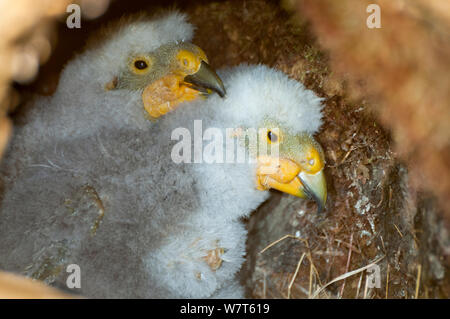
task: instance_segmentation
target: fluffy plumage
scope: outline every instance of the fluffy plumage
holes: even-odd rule
[[[170,132],[183,125],[191,132],[194,132],[194,121],[201,118],[203,133],[209,128],[217,128],[225,138],[227,129],[253,128],[257,129],[266,127],[274,120],[279,128],[283,129],[286,134],[294,135],[313,134],[317,132],[321,124],[321,99],[312,92],[296,81],[288,78],[284,73],[262,65],[256,66],[242,65],[218,72],[227,87],[228,94],[224,100],[217,96],[212,96],[205,101],[190,103],[185,105],[161,123],[161,131]],[[202,201],[201,207],[211,214],[219,214],[220,218],[231,220],[241,217],[247,216],[255,209],[268,197],[268,193],[259,191],[255,187],[255,172],[258,168],[255,160],[244,163],[205,163],[214,161],[214,155],[203,152],[203,164],[191,164],[196,176],[196,186]],[[249,151],[237,138],[234,143],[224,144],[222,152],[225,160],[225,154],[238,153],[239,147],[243,153]],[[203,141],[205,148],[211,141]],[[300,148],[302,144],[298,143],[294,147]]]
[[[244,290],[242,286],[240,284],[237,278],[233,278],[224,283],[223,287],[218,290],[209,298],[213,299],[243,299],[244,297]]]
[[[0,268],[25,274],[63,288],[67,277],[65,266],[74,263],[82,269],[81,293],[89,297],[216,297],[241,296],[242,289],[236,289],[238,282],[230,280],[240,267],[245,253],[245,230],[238,219],[249,214],[269,196],[268,192],[257,190],[255,184],[256,163],[197,164],[172,162],[171,154],[175,141],[170,138],[174,129],[184,127],[193,132],[194,120],[202,119],[204,130],[209,126],[220,129],[244,127],[262,127],[268,118],[273,119],[290,134],[306,134],[316,132],[320,125],[320,99],[280,72],[261,66],[243,66],[222,72],[228,92],[226,100],[214,94],[206,100],[198,100],[185,104],[174,112],[151,125],[141,116],[138,97],[118,91],[105,94],[98,100],[102,87],[98,84],[101,74],[77,77],[86,57],[81,56],[63,72],[59,88],[54,97],[38,100],[27,124],[18,130],[2,168],[4,188],[1,210],[0,230]],[[66,83],[79,83],[82,78],[83,95],[66,88]],[[236,148],[246,148],[236,141]]]
[[[215,112],[221,112],[225,120],[222,124],[234,125],[239,124],[239,127],[262,127],[268,118],[272,118],[285,130],[289,130],[290,134],[307,133],[316,133],[321,124],[321,99],[316,96],[314,92],[308,90],[300,83],[289,78],[282,72],[262,66],[251,66],[241,65],[240,67],[220,72],[222,78],[227,77],[227,89],[234,94],[229,94],[225,100],[216,102],[222,106]],[[215,99],[208,103],[214,103]]]
[[[166,44],[178,41],[189,41],[193,35],[193,26],[187,22],[185,15],[174,12],[149,21],[141,19],[136,22],[121,24],[113,34],[107,32],[105,36],[108,40],[98,43],[92,48],[70,61],[61,74],[57,89],[54,95],[49,97],[40,97],[36,100],[27,117],[27,122],[15,136],[13,146],[19,144],[23,148],[29,143],[54,140],[55,135],[62,139],[73,137],[89,136],[103,127],[130,127],[143,128],[148,126],[148,120],[142,104],[140,91],[131,90],[105,90],[105,85],[120,74],[126,65],[131,53],[140,52],[151,52]],[[39,132],[38,138],[33,138],[34,132]]]
[[[122,280],[118,286],[114,279],[107,283],[95,277],[85,277],[89,287],[81,291],[89,296],[154,296],[190,296],[174,292],[148,291],[150,279],[141,277],[145,275],[147,266],[141,260],[170,230],[170,221],[186,221],[194,209],[195,193],[184,195],[177,188],[163,194],[156,192],[150,196],[153,190],[152,184],[178,185],[183,189],[192,189],[193,179],[188,175],[182,183],[177,180],[178,175],[164,175],[164,171],[176,168],[164,163],[157,155],[164,152],[164,145],[158,145],[151,150],[151,144],[157,144],[158,127],[154,125],[152,130],[142,105],[141,91],[128,87],[106,91],[105,84],[122,73],[131,55],[141,52],[152,52],[161,47],[172,48],[179,43],[185,49],[192,35],[193,29],[184,15],[174,12],[149,21],[145,20],[124,24],[102,44],[98,44],[70,62],[62,73],[57,90],[53,96],[37,98],[22,126],[18,127],[2,167],[2,181],[4,189],[0,227],[3,244],[0,250],[1,260],[0,267],[22,273],[64,287],[64,267],[69,263],[80,263],[84,272],[97,272],[97,267],[108,270],[98,276],[103,279],[122,278],[127,270],[120,264],[126,259],[132,270],[141,267],[141,275]],[[117,233],[102,233],[103,228],[107,229],[109,221],[121,223],[122,218],[124,225]],[[144,242],[150,238],[126,239],[134,234],[148,232],[154,236],[150,243]],[[179,215],[171,216],[165,212],[180,206]],[[109,252],[96,260],[97,250]],[[143,280],[144,291],[139,290],[139,280]],[[213,241],[210,249],[217,248]],[[127,285],[134,291],[124,290]],[[134,211],[129,217],[124,213]],[[242,237],[237,230],[236,238]],[[185,231],[190,234],[188,224]],[[104,219],[103,213],[110,215]],[[156,155],[147,156],[149,152]]]

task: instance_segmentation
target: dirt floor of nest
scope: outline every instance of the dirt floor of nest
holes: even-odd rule
[[[249,298],[308,298],[335,278],[370,264],[378,259],[381,277],[381,288],[368,288],[366,284],[367,272],[362,271],[331,284],[316,295],[321,298],[412,298],[448,298],[450,294],[449,257],[443,253],[450,248],[446,229],[438,216],[433,197],[411,191],[408,182],[408,171],[392,152],[390,133],[383,129],[368,110],[368,102],[364,100],[352,100],[347,93],[346,83],[338,79],[329,68],[328,57],[317,44],[305,20],[284,10],[274,1],[252,0],[253,1],[183,2],[179,6],[197,27],[194,42],[204,49],[214,67],[232,66],[241,63],[263,63],[281,70],[324,98],[324,124],[317,138],[326,152],[326,168],[329,196],[326,213],[317,216],[315,204],[275,192],[248,220],[247,260],[240,274]],[[61,67],[81,47],[89,33],[110,19],[120,16],[126,11],[135,12],[149,7],[141,1],[116,1],[102,18],[86,24],[81,30],[73,31],[60,26],[59,45],[49,63],[43,67],[40,77],[30,86],[21,88],[22,93],[33,92],[51,94],[55,89]],[[263,248],[285,237],[262,253]]]

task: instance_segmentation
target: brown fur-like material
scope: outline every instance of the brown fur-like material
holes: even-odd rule
[[[395,144],[395,151],[406,161],[411,169],[412,182],[416,188],[426,189],[439,196],[441,205],[450,219],[450,118],[450,36],[450,3],[445,0],[428,1],[424,0],[398,1],[385,0],[375,1],[346,0],[342,1],[324,0],[300,0],[291,2],[301,15],[306,17],[310,20],[321,44],[330,52],[332,67],[352,81],[351,91],[361,97],[371,95],[376,102],[372,106],[383,126],[392,131]],[[381,28],[369,29],[366,25],[366,19],[370,16],[365,10],[370,3],[378,3],[381,11]]]

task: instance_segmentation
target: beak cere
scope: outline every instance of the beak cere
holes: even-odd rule
[[[189,83],[193,89],[197,90],[204,93],[211,93],[207,90],[212,90],[219,94],[220,97],[224,97],[226,95],[226,91],[222,81],[213,69],[204,61],[202,61],[200,66],[197,72],[193,74],[188,75],[184,78],[184,82]]]

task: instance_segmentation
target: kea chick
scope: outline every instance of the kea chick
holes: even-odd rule
[[[266,189],[273,188],[301,197],[311,197],[323,208],[326,200],[326,188],[323,174],[324,160],[321,148],[311,135],[317,131],[321,122],[320,99],[284,74],[261,66],[243,66],[223,72],[228,91],[226,100],[212,95],[206,100],[194,100],[150,126],[138,130],[125,125],[110,126],[53,143],[42,143],[42,153],[33,157],[34,163],[29,161],[22,175],[6,190],[2,205],[0,225],[0,254],[6,257],[0,261],[1,268],[22,273],[63,288],[68,274],[64,271],[67,264],[77,264],[82,270],[81,293],[93,297],[187,297],[230,296],[230,291],[236,291],[235,296],[242,296],[242,289],[232,289],[237,285],[233,277],[241,265],[245,251],[245,230],[238,217],[247,216],[269,197]],[[179,161],[176,155],[179,145],[195,134],[199,118],[204,128],[214,128],[207,138],[200,137],[200,143],[205,145],[205,152],[200,151],[203,160],[195,164],[187,160]],[[262,145],[278,145],[278,152],[263,154],[246,138],[254,127]],[[241,162],[233,160],[222,163],[216,154],[230,154],[235,148],[250,160]],[[236,143],[217,143],[212,152],[206,151],[213,135],[220,136],[220,132]],[[187,133],[182,141],[176,140],[180,132]],[[200,155],[194,141],[193,157]],[[191,154],[187,147],[182,153]]]
[[[214,96],[200,103],[190,103],[161,122],[162,132],[172,132],[170,138],[175,141],[171,157],[195,177],[195,192],[199,199],[197,220],[219,219],[223,225],[247,216],[269,197],[267,189],[275,189],[295,196],[313,199],[317,204],[319,213],[324,209],[327,195],[326,184],[323,172],[325,162],[323,150],[311,135],[317,132],[321,124],[321,100],[311,91],[307,90],[299,83],[290,79],[283,73],[263,66],[249,66],[243,65],[219,73],[224,81],[228,93],[224,100]],[[174,264],[177,259],[174,254],[163,261],[161,257],[177,239],[171,236],[167,242],[151,253],[148,262],[160,259],[162,264]],[[178,246],[180,251],[189,251],[191,247],[186,243]],[[229,284],[225,283],[220,290],[230,291]],[[201,238],[212,238],[213,234],[203,234]],[[166,286],[174,285],[167,279]],[[220,268],[215,270],[216,275],[220,273]],[[235,245],[239,248],[245,245]],[[196,283],[192,277],[192,284]],[[207,275],[209,270],[205,269]]]
[[[186,102],[196,100],[212,92],[224,95],[225,90],[221,81],[209,66],[204,51],[188,42],[192,37],[193,29],[183,14],[175,12],[148,20],[142,18],[135,21],[123,21],[116,27],[107,29],[99,43],[94,43],[88,50],[71,61],[62,72],[58,87],[53,97],[37,97],[22,124],[16,128],[14,137],[1,167],[3,191],[0,215],[0,231],[5,239],[4,245],[0,250],[0,268],[13,270],[50,283],[65,285],[62,280],[58,282],[55,277],[63,272],[64,256],[84,236],[90,236],[94,238],[105,214],[109,209],[107,198],[114,197],[120,201],[124,195],[116,196],[116,192],[122,193],[119,186],[115,191],[113,184],[120,180],[126,185],[130,168],[143,182],[150,166],[150,161],[137,164],[149,150],[154,134],[158,134],[158,126],[153,127],[148,118],[156,118]],[[157,292],[147,292],[148,284],[144,293],[123,291],[111,292],[110,296],[160,296]],[[13,234],[5,230],[18,221],[22,224],[26,235]],[[108,293],[90,294],[90,290],[86,290],[89,296],[108,296]],[[76,223],[86,223],[88,231],[84,233],[81,225]],[[13,242],[19,244],[11,246],[13,253],[5,246]],[[116,207],[122,214],[130,210]],[[145,183],[152,184],[151,178]],[[127,151],[121,152],[121,146]],[[116,148],[123,141],[127,142]]]
[[[51,97],[38,97],[24,118],[25,125],[16,130],[14,144],[19,144],[22,148],[33,143],[90,134],[101,127],[110,126],[141,128],[149,125],[148,119],[155,119],[176,108],[184,102],[195,100],[214,91],[223,96],[225,91],[221,80],[208,64],[206,55],[200,48],[189,42],[193,35],[193,26],[186,21],[186,16],[175,11],[149,20],[143,17],[124,19],[103,30],[88,45],[88,49],[67,64],[61,75],[56,92]]]

